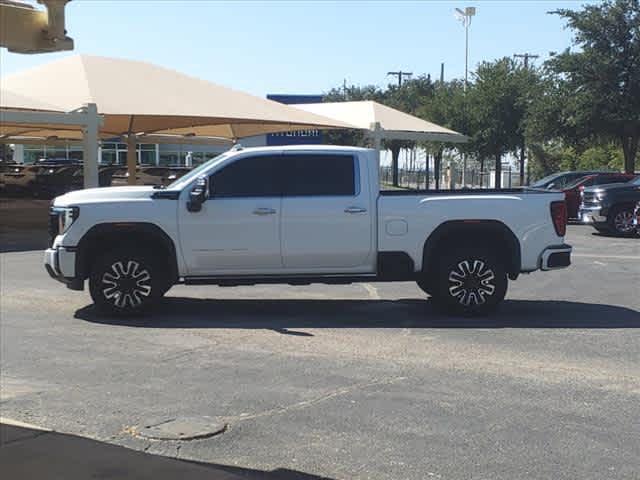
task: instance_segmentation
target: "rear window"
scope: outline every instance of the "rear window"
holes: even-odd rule
[[[284,195],[289,196],[354,196],[356,192],[356,163],[353,155],[318,154],[295,154],[284,156],[283,166],[284,186]]]

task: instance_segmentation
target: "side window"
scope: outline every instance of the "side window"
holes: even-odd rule
[[[298,155],[285,155],[283,164],[284,190],[284,195],[291,196],[354,196],[356,192],[356,163],[353,155],[310,154],[300,154]]]
[[[629,177],[617,176],[606,176],[608,177],[603,177],[599,180],[598,184],[603,184],[620,183],[624,183],[630,180],[630,178]]]
[[[266,156],[262,155],[240,159],[227,165],[210,176],[211,198],[225,197],[263,197],[280,196],[282,179],[280,173],[283,157],[278,155]]]
[[[587,180],[581,184],[585,187],[589,187],[592,186],[596,184],[596,179],[592,177]]]

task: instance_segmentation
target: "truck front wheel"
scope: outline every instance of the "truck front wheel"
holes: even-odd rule
[[[506,295],[508,281],[506,272],[502,262],[491,251],[480,248],[470,247],[461,247],[452,252],[445,254],[440,263],[433,286],[433,297],[436,303],[442,306],[450,313],[473,316],[486,314],[494,310]]]
[[[136,251],[119,250],[114,252],[108,252],[97,259],[93,266],[89,279],[90,293],[97,309],[104,313],[119,315],[131,315],[145,312],[163,295],[163,287],[166,283],[162,277],[161,271],[148,256]]]

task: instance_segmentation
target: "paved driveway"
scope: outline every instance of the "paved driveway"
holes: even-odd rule
[[[640,240],[595,236],[589,227],[571,226],[566,240],[575,246],[574,265],[568,270],[524,276],[510,284],[508,299],[497,315],[482,319],[456,319],[437,314],[421,292],[411,283],[339,286],[175,287],[153,318],[126,323],[94,315],[87,293],[71,292],[45,276],[39,251],[1,254],[1,416],[146,451],[264,472],[287,472],[288,478],[375,479],[475,478],[498,479],[640,479]],[[226,432],[211,438],[181,442],[144,440],[133,434],[144,425],[172,418],[214,417],[230,424]]]

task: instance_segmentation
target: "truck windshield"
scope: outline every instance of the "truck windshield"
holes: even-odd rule
[[[225,152],[209,160],[188,173],[167,186],[167,190],[180,190],[182,189],[201,174],[202,171],[206,170],[209,166],[222,160],[228,156],[230,152]]]
[[[560,176],[561,174],[557,173],[546,176],[530,185],[533,187],[538,188],[543,187],[548,183]]]

